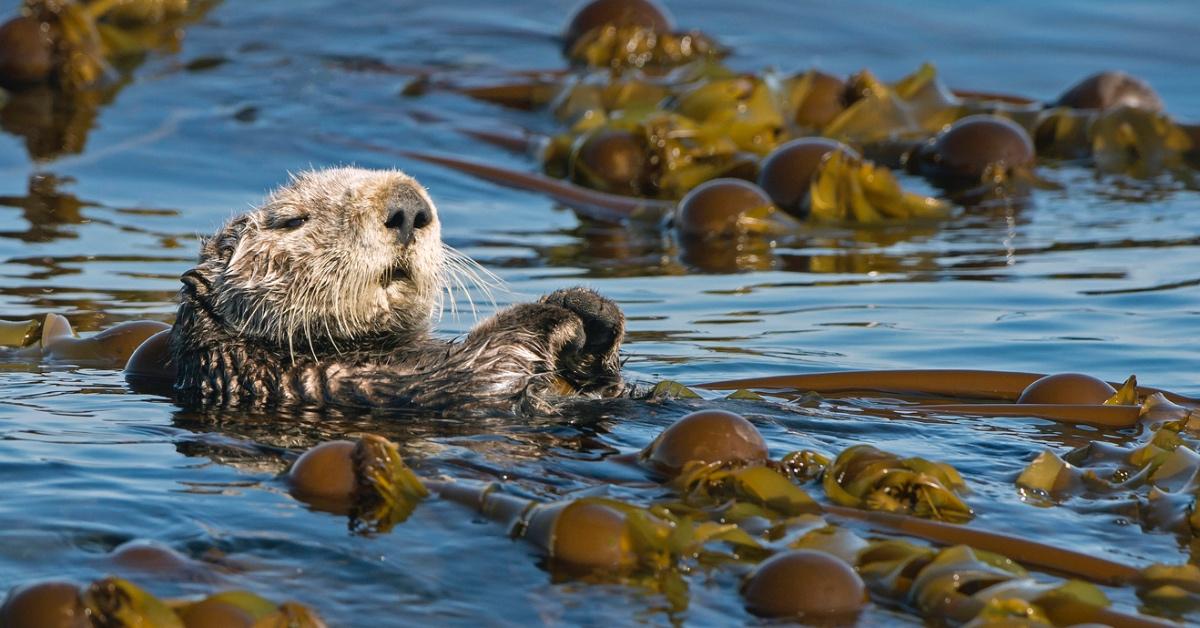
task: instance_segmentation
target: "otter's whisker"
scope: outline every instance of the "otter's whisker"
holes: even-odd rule
[[[293,346],[292,335],[289,330],[287,337],[289,353],[290,360],[293,367],[294,367],[296,363],[295,356],[294,348]]]
[[[471,279],[494,307],[495,301],[491,288],[496,288],[508,291],[506,284],[501,278],[471,258],[455,250],[451,249],[458,265]]]
[[[469,281],[494,308],[496,304],[493,288],[507,289],[502,279],[469,257],[450,246],[443,243],[443,247],[450,273],[453,278],[463,290],[471,304],[473,316],[477,316],[476,306],[470,296],[470,291],[464,284]]]
[[[306,319],[304,322],[304,332],[306,340],[315,363],[320,361],[313,343],[311,330],[309,324],[310,321]]]
[[[461,269],[452,264],[450,276],[458,286],[467,300],[473,317],[477,317],[477,312],[475,304],[470,291],[465,284],[460,273]]]
[[[451,315],[457,322],[458,318],[457,304],[454,295],[453,288],[451,282],[446,280],[445,273],[450,272],[443,268],[443,272],[439,277],[434,309],[436,319],[440,321],[447,306],[450,310]]]
[[[333,334],[329,327],[327,319],[323,319],[322,323],[325,329],[326,334],[334,351],[339,355],[343,353],[337,344]]]

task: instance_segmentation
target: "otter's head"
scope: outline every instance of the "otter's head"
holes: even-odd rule
[[[408,337],[410,333],[425,331],[438,304],[443,278],[443,254],[437,210],[422,186],[402,172],[340,168],[299,174],[287,185],[273,192],[261,206],[226,223],[216,235],[203,241],[199,265],[183,274],[183,299],[201,307],[224,331],[254,342],[298,353],[324,348],[344,348],[360,341]]]

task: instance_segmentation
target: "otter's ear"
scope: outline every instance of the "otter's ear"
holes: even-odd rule
[[[250,217],[245,214],[232,220],[227,224],[211,238],[207,239],[202,245],[202,262],[209,261],[219,261],[222,268],[230,261],[237,249],[243,234],[250,222]]]
[[[189,270],[182,274],[180,278],[185,287],[185,290],[197,295],[203,295],[208,293],[211,287],[211,283],[198,266]]]

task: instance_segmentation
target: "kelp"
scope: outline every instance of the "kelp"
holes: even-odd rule
[[[1021,567],[1003,556],[962,546],[954,546],[942,550],[930,559],[920,554],[924,563],[913,578],[906,598],[928,617],[954,619],[960,621],[972,620],[970,625],[989,625],[996,620],[1009,619],[1038,622],[1047,625],[1068,625],[1090,620],[1097,612],[1106,613],[1110,602],[1103,592],[1093,584],[1077,580],[1055,583],[1036,580]]]
[[[1110,611],[1108,597],[1098,587],[1086,581],[1047,582],[1035,578],[1019,565],[1003,555],[962,545],[955,545],[937,550],[898,540],[883,540],[870,543],[857,553],[856,567],[875,596],[910,604],[931,620],[965,622],[969,625],[986,626],[1005,618],[1058,626],[1095,621],[1132,621],[1140,625],[1153,625],[1154,621]]]
[[[679,33],[662,32],[652,28],[640,26],[607,24],[592,29],[581,35],[567,51],[567,57],[572,64],[596,68],[608,68],[616,72],[628,69],[666,69],[704,58],[719,58],[727,54],[726,50],[705,34],[695,31]]]
[[[579,533],[560,529],[572,512],[598,506],[619,514],[623,529],[619,533],[633,559],[622,565],[622,571],[649,573],[659,573],[677,567],[681,560],[696,557],[706,543],[723,541],[752,548],[759,548],[759,543],[735,525],[704,521],[695,522],[688,518],[677,516],[667,509],[659,507],[644,508],[602,497],[588,497],[569,501],[533,506],[513,528],[513,537],[525,539],[544,549],[551,558],[564,559],[563,536]],[[553,518],[553,529],[548,536],[542,534],[536,520],[546,512]],[[594,534],[579,535],[581,541],[588,544],[603,543],[606,539]]]
[[[9,607],[19,597],[23,597],[20,610],[12,609],[16,614],[6,618],[20,622],[35,617],[68,621],[72,618],[97,626],[141,626],[157,628],[181,628],[188,626],[227,625],[232,615],[257,628],[323,628],[325,624],[314,610],[295,602],[277,604],[248,591],[234,590],[216,593],[197,600],[168,600],[160,599],[134,583],[121,578],[107,577],[93,582],[80,592],[71,585],[53,582],[33,584],[13,590],[0,609],[0,622],[4,621]]]
[[[1114,395],[1105,401],[1103,405],[1138,405],[1138,399],[1137,380],[1136,375],[1131,375],[1121,386]]]
[[[122,25],[137,26],[157,24],[165,20],[182,16],[189,10],[189,0],[95,0],[88,7],[93,15],[102,16]]]
[[[757,401],[764,401],[765,397],[755,392],[745,389],[739,389],[723,397],[728,400]]]
[[[964,624],[964,628],[995,628],[1010,627],[1031,628],[1048,627],[1053,625],[1041,609],[1034,605],[1019,599],[994,599],[986,602],[976,616],[970,621]]]
[[[827,525],[808,532],[788,544],[790,549],[808,549],[822,551],[835,556],[853,565],[861,552],[870,547],[870,542],[845,527],[833,525]]]
[[[37,322],[33,320],[14,321],[0,320],[0,346],[7,347],[23,347],[28,345],[35,341],[35,334],[38,328]]]
[[[1185,444],[1183,436],[1191,422],[1190,414],[1181,420],[1167,421],[1154,428],[1148,441],[1136,448],[1125,448],[1101,442],[1093,442],[1073,450],[1061,457],[1049,450],[1043,452],[1029,464],[1017,479],[1017,487],[1043,497],[1055,500],[1086,491],[1107,492],[1136,489],[1144,485],[1168,493],[1184,491],[1194,492],[1200,484],[1197,480],[1200,469],[1200,454]],[[1127,397],[1130,393],[1124,386],[1115,397]]]
[[[96,0],[88,3],[71,0],[25,0],[21,12],[41,23],[54,44],[54,82],[64,92],[75,92],[95,87],[113,75],[111,64],[114,58],[135,54],[159,47],[166,41],[175,39],[178,35],[167,21],[183,17],[189,9],[189,0]]]
[[[54,79],[57,86],[67,92],[78,91],[92,86],[112,72],[106,55],[107,50],[97,27],[97,14],[93,12],[93,7],[69,0],[25,0],[21,13],[36,19],[50,33],[54,43]],[[99,4],[110,5],[114,3],[108,2]]]
[[[582,215],[599,221],[616,222],[644,218],[660,218],[668,213],[673,204],[652,199],[638,198],[600,192],[543,175],[518,171],[468,160],[416,151],[393,149],[357,140],[343,142],[346,144],[439,165],[506,186],[526,190],[540,192],[570,207]]]
[[[897,600],[905,599],[911,589],[914,580],[924,567],[932,561],[937,552],[933,549],[901,540],[888,539],[875,542],[860,550],[857,556],[857,569],[874,595]]]
[[[815,480],[820,477],[830,463],[830,459],[821,453],[809,450],[798,450],[790,453],[781,458],[777,466],[778,470],[794,482],[805,483]]]
[[[15,353],[21,357],[59,362],[68,362],[82,366],[119,369],[123,368],[132,354],[150,337],[170,328],[167,324],[156,321],[130,321],[119,323],[87,338],[79,338],[66,318],[57,314],[48,314],[40,327],[40,335],[36,342],[28,343],[29,336],[37,327],[29,322],[10,327],[12,335],[11,339],[15,341],[17,333],[23,330],[20,343],[8,345],[22,347]],[[0,346],[8,344],[7,339],[1,339]]]
[[[964,114],[961,102],[938,80],[935,67],[927,63],[912,74],[889,86],[865,69],[852,79],[850,88],[861,96],[821,130],[822,135],[851,143],[866,144],[907,139],[917,139],[927,137]]]
[[[609,121],[615,112],[619,112],[619,118],[636,118],[654,111],[659,104],[670,95],[670,89],[661,81],[656,81],[631,73],[614,78],[607,73],[592,73],[566,81],[549,104],[550,109],[559,121],[565,123],[570,131],[576,134],[595,128]]]
[[[742,75],[736,77],[713,79],[690,88],[679,94],[667,105],[670,109],[696,122],[706,133],[728,138],[741,150],[764,155],[775,147],[782,135],[784,124],[783,115],[770,88],[765,80],[759,77]]]
[[[662,380],[652,388],[647,396],[651,399],[700,399],[700,395],[683,384],[672,380]]]
[[[775,513],[776,517],[787,517],[821,512],[820,506],[803,490],[777,471],[766,466],[749,466],[737,468],[730,464],[693,462],[687,464],[670,483],[682,496],[685,504],[700,508],[712,508],[733,500],[746,502]]]
[[[650,171],[647,180],[647,194],[653,197],[671,199],[682,198],[687,192],[706,181],[726,175],[739,165],[739,148],[734,140],[703,126],[684,116],[667,112],[658,112],[645,117],[638,125],[637,132],[642,136],[649,151],[647,162]]]
[[[949,206],[938,199],[904,191],[889,170],[840,151],[833,151],[824,158],[813,177],[808,203],[811,219],[820,222],[851,222],[868,224],[899,220],[931,220],[945,218],[949,213]]]
[[[760,560],[775,551],[797,549],[822,551],[854,563],[874,595],[920,608],[927,617],[965,622],[980,616],[980,623],[1003,616],[1022,616],[1062,626],[1083,621],[1130,622],[1134,625],[1155,625],[1152,620],[1109,610],[1107,598],[1094,586],[1084,582],[1048,583],[1035,579],[1006,554],[1012,553],[1028,564],[1113,585],[1141,582],[1142,572],[1112,561],[993,532],[890,513],[875,513],[839,506],[821,506],[782,472],[780,462],[752,465],[694,461],[667,483],[679,498],[665,498],[645,508],[597,496],[544,504],[504,494],[495,484],[480,488],[456,482],[430,482],[435,491],[509,526],[512,535],[541,547],[553,561],[565,564],[572,576],[648,587],[665,594],[676,611],[686,607],[686,586],[681,570],[688,564],[709,565]],[[871,541],[826,520],[857,520],[949,546],[940,551],[897,540]],[[951,468],[918,459],[900,459],[877,450],[852,456],[857,462],[902,462],[950,486],[962,486]]]
[[[579,162],[581,148],[590,136],[608,129],[628,132],[637,139],[644,152],[645,171],[641,178],[641,194],[651,198],[678,199],[701,183],[753,165],[753,161],[745,157],[734,140],[679,114],[666,111],[654,111],[643,115],[622,116],[599,124],[590,124],[600,118],[587,118],[589,123],[550,139],[543,153],[543,167],[548,174],[561,178],[590,168],[589,164]],[[591,178],[575,179],[586,184]]]
[[[805,135],[816,132],[845,109],[843,98],[846,84],[838,77],[824,73],[814,68],[807,71],[781,80],[778,90],[778,99],[785,119],[798,128],[794,130],[796,135]]]
[[[1081,110],[1057,108],[1044,111],[1036,124],[1035,138],[1039,154],[1050,157],[1068,159],[1090,159],[1096,168],[1102,172],[1127,175],[1138,178],[1152,178],[1165,173],[1184,173],[1187,167],[1186,155],[1196,148],[1193,138],[1167,114],[1138,108],[1119,107],[1105,110]]]
[[[651,441],[637,456],[638,463],[654,473],[663,477],[674,477],[690,463],[713,463],[733,465],[762,465],[768,460],[768,447],[763,437],[750,421],[738,414],[722,410],[709,409],[692,412],[670,425]]]
[[[1133,581],[1139,573],[1135,568],[1115,561],[1011,535],[973,527],[884,512],[870,511],[835,505],[826,505],[826,515],[840,519],[862,521],[874,526],[881,526],[898,533],[923,539],[941,545],[968,545],[975,548],[1004,555],[1019,563],[1068,575],[1094,582],[1112,585],[1122,585]]]
[[[92,583],[82,594],[82,600],[94,622],[100,625],[133,626],[153,626],[157,628],[183,628],[184,624],[168,605],[131,582],[120,578],[110,577]]]
[[[1036,504],[1043,505],[1053,505],[1055,500],[1078,491],[1083,486],[1082,471],[1063,460],[1051,450],[1045,450],[1036,457],[1022,472],[1016,480],[1016,485],[1022,492],[1022,496]]]
[[[713,390],[732,390],[736,389],[813,392],[823,394],[878,393],[945,396],[984,400],[1003,400],[1016,401],[1030,384],[1044,378],[1047,374],[965,369],[895,369],[806,373],[719,381],[700,384],[695,387]],[[1200,406],[1199,399],[1151,387],[1138,385],[1136,389],[1139,398],[1144,400],[1143,412],[1176,412],[1164,403],[1168,403],[1183,411]],[[1145,402],[1156,395],[1161,399],[1154,405]]]
[[[359,532],[372,533],[386,532],[397,524],[406,520],[420,501],[428,495],[428,491],[422,482],[405,464],[396,445],[383,437],[367,434],[359,440],[352,454],[357,482],[351,514],[351,529]]]
[[[845,506],[906,514],[958,523],[968,521],[974,513],[955,493],[966,489],[966,484],[956,470],[947,464],[932,462],[919,457],[902,458],[869,445],[857,445],[844,450],[824,473],[823,484],[826,494],[834,503]]]
[[[908,597],[924,615],[947,616],[947,604],[951,602],[955,595],[970,595],[994,585],[1027,575],[1026,571],[1020,566],[1003,556],[973,549],[966,546],[954,546],[940,551],[928,564],[923,567],[913,580]]]
[[[431,482],[430,486],[442,496],[467,506],[508,527],[510,536],[538,547],[550,560],[553,573],[594,581],[612,582],[641,587],[662,593],[676,612],[685,609],[688,603],[687,585],[681,571],[690,563],[702,565],[761,558],[767,553],[759,542],[735,524],[694,519],[689,513],[678,513],[665,506],[640,507],[604,497],[590,497],[546,503],[541,503],[505,494],[494,483],[481,487],[457,482]],[[733,554],[721,548],[733,548]]]
[[[1200,566],[1190,563],[1177,565],[1159,564],[1152,565],[1143,569],[1136,584],[1137,595],[1148,608],[1177,612],[1184,612],[1200,608]]]
[[[112,100],[120,88],[128,82],[131,70],[152,50],[177,51],[187,23],[200,17],[220,0],[98,0],[87,3],[75,0],[24,0],[18,17],[4,25],[6,29],[19,21],[34,24],[39,41],[35,46],[41,53],[18,53],[16,66],[10,65],[11,76],[0,76],[0,83],[12,83],[13,92],[0,111],[0,124],[6,131],[24,137],[29,155],[37,161],[82,151],[100,108]]]

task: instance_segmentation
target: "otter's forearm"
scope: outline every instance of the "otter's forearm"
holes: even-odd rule
[[[467,338],[466,345],[502,338],[504,342],[526,347],[535,359],[529,362],[530,374],[544,373],[551,377],[541,378],[549,385],[560,379],[579,392],[614,394],[620,390],[619,360],[617,350],[623,334],[624,319],[616,305],[592,291],[579,288],[557,291],[535,303],[514,306],[481,323]]]
[[[582,349],[586,340],[583,322],[576,314],[562,307],[540,303],[524,303],[509,307],[488,318],[472,329],[463,343],[465,348],[486,346],[494,348],[510,345],[514,348],[514,359],[527,363],[527,369],[531,374],[551,372],[558,368],[559,356],[565,352],[578,351]]]

